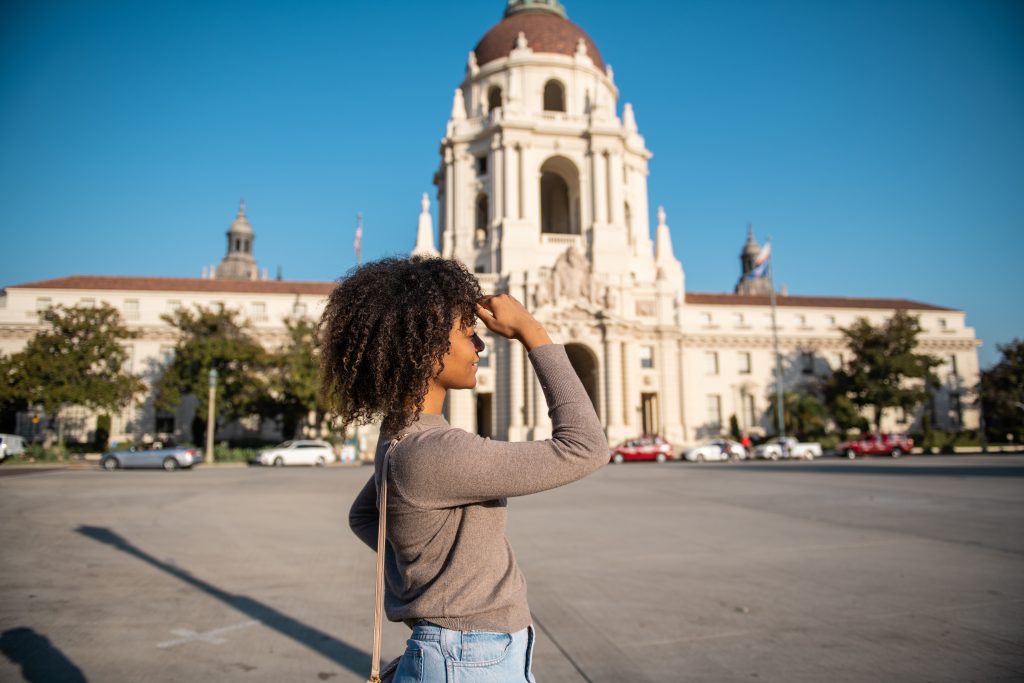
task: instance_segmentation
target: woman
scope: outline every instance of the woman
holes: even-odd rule
[[[476,278],[455,260],[415,257],[383,260],[357,268],[331,294],[321,324],[323,387],[345,423],[382,420],[374,473],[351,506],[350,526],[359,538],[376,551],[378,522],[377,497],[383,457],[388,450],[387,544],[385,550],[385,610],[389,620],[405,622],[413,631],[395,674],[394,682],[473,681],[534,681],[530,668],[534,637],[524,580],[505,535],[507,498],[543,491],[581,479],[607,462],[607,442],[597,416],[561,345],[553,344],[543,326],[509,295],[482,297]],[[553,435],[550,440],[520,443],[494,441],[450,426],[441,413],[447,390],[475,388],[479,353],[485,347],[473,329],[478,317],[491,332],[523,344],[538,376],[552,421]]]

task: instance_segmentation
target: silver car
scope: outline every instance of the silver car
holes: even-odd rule
[[[142,449],[132,448],[126,451],[105,452],[101,459],[100,464],[103,469],[110,471],[122,468],[161,468],[167,471],[172,471],[182,468],[190,468],[195,465],[202,462],[203,457],[201,449],[187,447],[161,447],[157,448]]]

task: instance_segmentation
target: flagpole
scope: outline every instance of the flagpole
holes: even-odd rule
[[[776,319],[776,294],[774,284],[774,273],[773,254],[768,258],[768,276],[770,288],[770,295],[773,349],[775,358],[777,417],[777,425],[780,446],[784,448],[785,433],[783,407],[783,382],[781,366],[781,358],[778,343],[778,329]],[[770,237],[766,242],[770,245]]]

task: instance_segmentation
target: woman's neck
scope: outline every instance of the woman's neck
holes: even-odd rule
[[[422,413],[429,414],[441,415],[446,394],[446,389],[434,381],[430,381],[427,392],[424,398]]]

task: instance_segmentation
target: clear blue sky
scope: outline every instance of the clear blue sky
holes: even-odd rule
[[[76,273],[193,276],[220,259],[239,197],[247,199],[259,264],[290,279],[332,280],[352,266],[355,213],[365,214],[364,259],[408,250],[413,245],[420,193],[429,190],[453,90],[461,80],[467,53],[503,13],[504,0],[414,2],[7,0],[0,5],[0,286]],[[595,39],[653,152],[649,187],[651,207],[664,204],[689,291],[731,291],[747,223],[773,239],[778,277],[794,293],[908,298],[966,310],[981,339],[983,366],[996,359],[995,344],[1024,336],[1024,4],[1016,0],[677,0],[564,0],[570,16]]]

